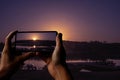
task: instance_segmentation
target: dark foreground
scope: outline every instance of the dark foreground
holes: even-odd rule
[[[81,72],[78,70],[71,70],[72,74],[73,74],[74,80],[120,80],[120,71],[105,72]],[[53,79],[52,78],[47,71],[48,70],[42,70],[38,71],[19,71],[10,79],[13,80],[55,80]]]

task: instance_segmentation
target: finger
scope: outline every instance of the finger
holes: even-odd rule
[[[59,33],[56,38],[56,46],[55,51],[57,51],[58,55],[62,52],[62,54],[65,54],[66,53],[63,45],[62,34],[63,33]]]
[[[12,31],[14,32],[10,32],[7,36],[5,40],[5,48],[10,49],[11,45],[11,40],[13,37],[17,32],[18,31]]]
[[[17,57],[16,59],[18,62],[22,62],[32,57],[36,56],[36,53],[28,52],[29,53],[25,53]]]
[[[62,33],[59,33],[56,38],[56,46],[61,47],[63,45],[62,38]]]
[[[60,57],[62,50],[63,46],[62,41],[62,34],[60,32],[56,37],[56,46],[53,52],[52,57],[52,61],[56,61],[55,62],[59,60],[60,58]]]

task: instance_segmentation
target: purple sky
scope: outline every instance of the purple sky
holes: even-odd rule
[[[5,37],[10,31],[17,30],[55,30],[64,34],[64,37],[62,37],[66,40],[73,41],[93,41],[97,40],[99,41],[116,42],[120,42],[120,0],[0,0],[0,41],[3,41]]]

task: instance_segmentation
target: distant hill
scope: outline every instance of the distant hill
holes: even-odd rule
[[[68,41],[64,41],[64,44],[66,51],[68,57],[66,58],[71,59],[102,59],[102,60],[110,58],[115,59],[119,59],[120,57],[120,43],[108,43],[95,41],[91,42],[78,42]]]

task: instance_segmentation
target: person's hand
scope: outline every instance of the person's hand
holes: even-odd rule
[[[48,70],[52,77],[56,80],[72,80],[72,77],[70,72],[67,66],[66,61],[66,54],[65,50],[63,46],[62,38],[62,34],[60,32],[56,37],[56,46],[53,52],[52,56],[51,56],[44,58],[46,57],[42,57],[42,58],[47,64]]]
[[[13,37],[16,33],[18,31],[14,31],[14,32],[9,33],[5,40],[5,44],[3,50],[1,54],[0,63],[0,80],[7,80],[8,79],[12,76],[13,72],[14,74],[16,70],[20,68],[18,67],[22,66],[20,65],[23,64],[23,60],[24,61],[30,57],[36,55],[33,53],[26,53],[22,55],[17,56],[13,56],[16,54],[12,47],[11,41]]]

